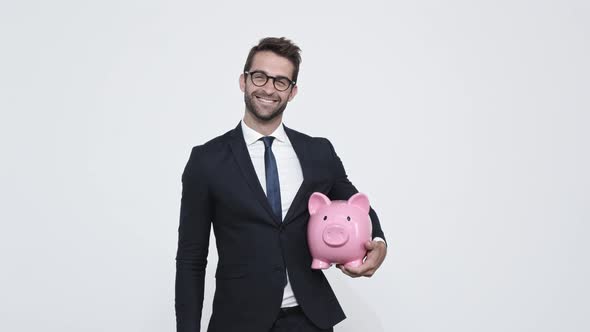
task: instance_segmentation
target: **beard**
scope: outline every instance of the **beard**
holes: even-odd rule
[[[273,111],[268,114],[263,114],[261,111],[253,101],[253,98],[257,98],[250,94],[244,93],[244,100],[247,111],[251,113],[254,117],[263,122],[268,122],[274,119],[283,113],[287,106],[287,102],[281,103],[282,100],[279,97],[279,103]]]

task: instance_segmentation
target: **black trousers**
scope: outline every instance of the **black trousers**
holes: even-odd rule
[[[305,315],[299,306],[291,308],[281,309],[273,326],[269,332],[334,332],[333,328],[325,329],[321,329],[314,325]]]

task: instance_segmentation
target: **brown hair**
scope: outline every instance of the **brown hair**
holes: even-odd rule
[[[270,51],[280,56],[287,58],[294,66],[294,68],[292,80],[296,82],[298,76],[299,68],[301,61],[300,48],[291,41],[283,37],[278,38],[274,37],[268,37],[260,40],[257,46],[252,47],[249,53],[244,67],[244,71],[249,71],[252,64],[253,58],[256,53],[262,51]]]

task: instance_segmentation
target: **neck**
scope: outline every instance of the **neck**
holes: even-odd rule
[[[280,124],[282,120],[282,114],[269,121],[262,121],[258,119],[253,116],[246,110],[245,114],[243,119],[246,125],[261,134],[267,136],[273,133],[277,129]]]

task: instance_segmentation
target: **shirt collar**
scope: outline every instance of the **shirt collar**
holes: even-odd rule
[[[241,126],[245,142],[247,146],[253,144],[261,138],[266,136],[262,134],[247,126],[242,118]],[[275,137],[275,140],[282,142],[287,142],[287,136],[282,121],[272,134],[268,135]]]

